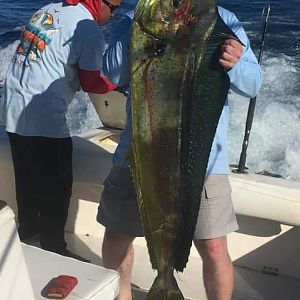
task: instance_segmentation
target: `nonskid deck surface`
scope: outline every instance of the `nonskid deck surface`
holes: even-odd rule
[[[265,274],[245,267],[238,266],[239,262],[238,259],[234,264],[235,284],[233,300],[296,300],[300,299],[300,278],[291,277],[291,276]],[[67,234],[67,238],[70,249],[92,260],[92,263],[101,265],[101,257],[100,255],[102,239],[99,237],[84,235],[77,235],[69,233]],[[133,273],[133,278],[148,273],[152,278],[147,280],[151,282],[155,275],[155,273],[151,274],[152,271],[149,271],[150,265],[148,262],[148,257],[147,250],[139,245],[135,245],[135,252],[136,260]],[[134,282],[132,290],[133,292],[133,300],[144,300],[146,296],[146,288]],[[202,286],[199,297],[185,298],[188,300],[206,300],[204,289],[202,285],[202,278],[201,265],[199,265],[199,285]],[[193,286],[189,286],[189,282],[182,282],[180,274],[176,277],[181,287],[193,289]],[[195,258],[191,257],[190,263],[194,263]]]

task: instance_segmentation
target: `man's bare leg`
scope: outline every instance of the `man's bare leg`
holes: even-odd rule
[[[105,268],[114,269],[120,273],[120,290],[119,295],[115,300],[132,300],[131,287],[132,269],[133,265],[134,253],[132,244],[134,237],[125,236],[110,230],[106,228],[104,236],[102,250],[103,265]]]
[[[194,240],[194,243],[203,261],[203,273],[204,283],[208,299],[209,300],[231,300],[233,291],[233,267],[231,259],[228,252],[227,245],[227,240],[226,236],[224,236],[219,238],[203,240]]]

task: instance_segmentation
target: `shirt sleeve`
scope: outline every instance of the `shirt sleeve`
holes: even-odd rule
[[[252,98],[256,96],[258,92],[261,85],[262,79],[262,73],[261,69],[253,52],[250,46],[249,40],[242,26],[236,16],[232,13],[222,7],[218,7],[218,11],[220,15],[223,20],[228,26],[236,35],[240,39],[244,46],[243,52],[241,57],[233,68],[227,72],[229,76],[231,84],[231,89],[238,93],[247,97]]]
[[[105,48],[105,41],[104,36],[101,30],[96,23],[92,20],[86,20],[81,22],[83,24],[78,25],[76,30],[77,32],[74,37],[76,39],[77,51],[77,56],[78,68],[83,70],[90,71],[97,71],[101,70],[102,64],[102,59]]]
[[[130,56],[129,49],[130,45],[131,27],[132,20],[129,16],[124,16],[120,22],[115,27],[111,35],[110,42],[106,51],[103,57],[103,74],[114,84],[120,86],[128,85],[130,80]]]

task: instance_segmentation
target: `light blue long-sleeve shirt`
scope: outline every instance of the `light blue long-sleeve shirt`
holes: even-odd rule
[[[234,67],[228,73],[231,84],[230,88],[248,99],[256,96],[261,85],[262,77],[261,69],[250,47],[250,43],[243,28],[235,15],[231,12],[219,6],[218,11],[223,20],[242,42],[244,46],[243,52],[241,57]],[[133,10],[125,15],[111,35],[109,46],[104,56],[103,66],[105,75],[115,84],[119,86],[128,85],[130,80],[129,44],[130,40],[131,26],[133,15]],[[229,113],[228,98],[226,100],[218,125],[212,147],[207,168],[207,174],[228,174],[229,168],[227,145],[227,133],[229,117]],[[129,167],[124,160],[131,142],[132,131],[131,124],[131,102],[130,93],[127,102],[127,116],[126,125],[121,135],[119,144],[114,154],[113,159],[113,164],[123,167]]]

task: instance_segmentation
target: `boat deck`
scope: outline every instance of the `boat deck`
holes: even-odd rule
[[[239,259],[234,259],[235,254],[232,248],[231,255],[233,257],[234,265],[235,284],[233,300],[296,300],[300,299],[300,278],[283,274],[281,274],[281,269],[276,270],[276,266],[266,266],[259,271],[246,265],[247,257],[242,257]],[[147,250],[143,245],[143,239],[138,238],[135,244],[135,261],[133,273],[133,300],[144,300],[146,296],[146,291],[150,286],[155,276],[155,272],[151,271]],[[176,275],[178,283],[188,300],[205,300],[206,298],[202,281],[201,262],[193,248],[191,254],[187,268],[183,274],[181,273]],[[69,233],[67,236],[68,243],[71,250],[91,259],[94,264],[101,265],[101,238],[82,234],[77,235]],[[286,233],[290,237],[281,237],[281,241],[272,241],[270,245],[266,244],[259,248],[248,254],[257,263],[270,251],[274,250],[273,246],[280,251],[285,246],[281,244],[289,240],[300,236],[300,228],[292,228]],[[299,255],[286,260],[286,257],[293,254],[287,242],[285,252],[276,254],[279,263],[289,265],[293,260],[298,268],[300,261]],[[199,278],[191,277],[195,268],[199,269]]]
[[[234,202],[240,228],[238,232],[234,232],[228,236],[229,251],[234,264],[235,279],[234,300],[300,300],[300,227],[285,224],[300,225],[300,191],[299,184],[277,179],[262,178],[258,180],[254,174],[241,178],[237,175],[231,176]],[[80,255],[90,259],[95,265],[101,265],[101,246],[104,228],[96,222],[96,215],[103,182],[111,166],[111,154],[116,146],[116,142],[107,138],[112,133],[106,130],[97,130],[83,137],[74,137],[74,184],[68,221],[66,226],[69,248]],[[133,273],[133,284],[134,300],[140,300],[145,299],[145,291],[149,289],[155,276],[155,272],[151,268],[144,238],[137,238],[134,243],[135,259]],[[187,267],[184,272],[176,275],[178,283],[185,297],[194,300],[206,300],[202,277],[202,263],[196,250],[192,248]],[[1,155],[0,164],[0,198],[8,203],[13,210],[17,212],[15,200],[14,176],[8,142],[4,137],[0,142]]]

